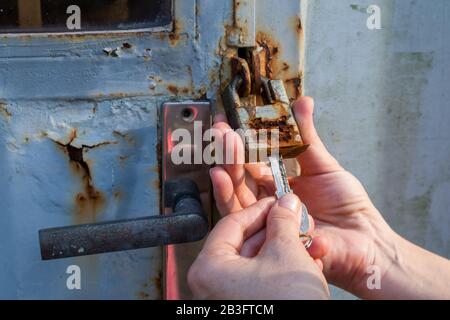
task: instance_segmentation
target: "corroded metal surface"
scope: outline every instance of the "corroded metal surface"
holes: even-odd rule
[[[272,156],[279,155],[285,158],[294,158],[309,147],[303,143],[298,126],[291,109],[291,105],[282,80],[270,80],[263,78],[260,90],[261,94],[254,92],[248,97],[240,97],[238,92],[240,92],[240,86],[247,85],[241,72],[237,74],[222,94],[222,99],[227,116],[232,127],[241,130],[242,138],[244,142],[247,162],[268,161],[267,157]],[[258,99],[269,103],[264,105],[256,105]],[[249,97],[252,97],[253,102],[248,103]],[[247,101],[242,104],[242,100]],[[248,68],[242,68],[243,71]]]
[[[153,299],[162,297],[162,249],[149,249],[47,262],[40,261],[37,230],[47,227],[133,218],[152,213],[160,205],[161,169],[158,156],[161,152],[159,110],[164,101],[210,99],[214,108],[221,109],[220,93],[231,77],[226,58],[236,55],[236,48],[227,46],[227,35],[234,22],[233,1],[175,0],[172,30],[78,34],[0,35],[0,159],[1,215],[0,262],[2,266],[0,298],[80,299],[98,298]],[[272,54],[270,62],[273,77],[285,81],[290,99],[301,91],[301,75],[303,34],[299,28],[300,2],[258,0],[255,10],[256,41],[265,41]],[[67,267],[72,264],[80,266],[82,273],[82,290],[68,290],[65,285]],[[284,19],[266,19],[275,12]]]

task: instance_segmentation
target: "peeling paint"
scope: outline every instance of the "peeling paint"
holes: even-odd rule
[[[87,150],[107,145],[116,144],[118,143],[116,141],[110,142],[101,142],[95,145],[90,146],[84,145],[80,147],[75,147],[71,144],[77,139],[77,130],[73,129],[71,132],[67,143],[63,143],[52,139],[63,151],[68,156],[73,173],[80,178],[83,187],[83,191],[77,193],[74,198],[75,212],[74,218],[77,223],[81,223],[96,222],[96,215],[104,209],[106,202],[106,197],[102,192],[96,189],[93,183],[92,172],[90,161],[85,159],[85,154]]]
[[[12,116],[12,113],[8,110],[7,105],[6,103],[0,100],[0,115],[2,115],[6,120],[10,120]]]
[[[173,30],[168,35],[169,42],[171,46],[176,46],[179,42],[181,38],[181,32],[183,29],[182,22],[178,19],[175,18],[173,24]]]

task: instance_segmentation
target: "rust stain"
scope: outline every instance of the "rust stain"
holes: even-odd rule
[[[256,38],[257,43],[262,49],[259,55],[259,57],[261,68],[261,76],[271,79],[274,79],[274,76],[277,76],[278,72],[277,73],[276,66],[277,60],[281,50],[280,44],[276,41],[269,35],[266,33],[258,32]]]
[[[123,133],[117,130],[114,130],[112,134],[121,138],[127,142],[127,143],[131,145],[135,145],[136,141],[135,141],[134,137],[133,137],[129,134]]]
[[[8,110],[7,105],[5,102],[0,100],[0,113],[5,119],[10,120],[11,116],[12,118],[12,113]]]
[[[178,95],[179,94],[179,90],[178,87],[172,84],[168,84],[167,86],[167,90],[171,93],[175,95]]]
[[[162,283],[163,275],[161,270],[159,270],[157,275],[155,277],[151,278],[149,282],[145,282],[142,286],[142,290],[138,291],[136,296],[140,299],[149,299],[150,295],[147,291],[151,290],[152,288],[157,289],[151,291],[156,292],[161,295],[162,289]]]
[[[149,172],[155,173],[159,174],[160,173],[160,169],[159,165],[155,165],[157,166],[153,166],[149,168]]]
[[[161,293],[162,287],[162,279],[163,277],[161,269],[158,273],[158,274],[153,280],[153,282],[155,286],[159,293],[160,291]]]
[[[150,299],[150,294],[147,294],[149,293],[143,291],[139,291],[137,294],[137,297],[140,299],[146,300]]]
[[[248,125],[252,129],[256,129],[258,136],[261,129],[268,130],[267,134],[268,144],[271,140],[271,129],[277,129],[279,133],[279,138],[280,142],[292,142],[296,134],[296,130],[294,126],[287,124],[287,120],[288,120],[287,116],[282,115],[277,119],[269,119],[255,118],[249,121]]]
[[[173,26],[173,30],[168,35],[169,42],[171,46],[176,46],[178,43],[180,39],[180,34],[182,30],[182,24],[179,19],[174,19]]]
[[[303,95],[302,89],[302,85],[303,75],[301,74],[297,75],[299,76],[289,79],[285,80],[285,83],[287,87],[287,92],[288,92],[294,95],[294,99]]]
[[[200,87],[202,88],[198,89],[195,95],[195,98],[199,100],[207,100],[208,98],[207,93],[207,89],[204,87]]]
[[[219,70],[215,68],[214,68],[209,71],[209,77],[210,85],[212,85],[216,83],[220,80],[220,77]]]
[[[293,26],[296,33],[302,36],[303,34],[303,29],[301,17],[297,16],[293,18]]]
[[[63,143],[52,139],[63,151],[68,156],[72,171],[73,171],[76,176],[80,177],[83,188],[83,190],[77,193],[74,198],[75,210],[75,219],[77,223],[82,223],[95,222],[97,214],[104,209],[106,202],[106,197],[102,192],[96,189],[93,183],[91,165],[91,161],[85,159],[84,156],[85,151],[105,145],[115,144],[118,142],[102,142],[92,146],[88,146],[84,145],[80,147],[76,147],[72,145],[73,141],[77,138],[77,130],[73,129],[70,134],[68,143]],[[42,136],[47,136],[47,133],[42,133]]]
[[[167,91],[176,96],[181,95],[187,95],[192,94],[193,89],[192,91],[190,88],[186,87],[179,87],[173,84],[169,84],[166,86],[167,90]]]
[[[117,190],[113,193],[113,198],[116,200],[120,200],[122,196],[122,195],[121,191]]]
[[[152,188],[158,191],[158,193],[161,189],[161,182],[159,178],[158,179],[154,179],[152,183]]]
[[[84,187],[84,191],[77,194],[75,199],[76,209],[76,219],[78,223],[82,223],[95,222],[97,213],[101,211],[104,207],[106,203],[105,196],[100,191],[95,189],[95,188],[92,184],[91,178],[84,177],[83,179],[85,184]]]
[[[279,57],[280,57],[282,50],[280,43],[267,33],[258,32],[257,37],[257,43],[262,49],[259,55],[261,74],[262,77],[266,77],[270,79],[284,79],[284,81],[288,95],[294,99],[302,95],[302,84],[303,74],[299,73],[297,76],[293,77],[292,73],[292,69],[290,65],[287,61],[280,61]],[[298,16],[293,19],[296,30],[302,34],[303,32],[301,21]]]

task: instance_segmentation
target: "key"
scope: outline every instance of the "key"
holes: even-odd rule
[[[275,194],[278,199],[282,197],[287,194],[292,193],[292,191],[289,184],[287,175],[283,160],[281,156],[270,156],[269,161],[274,181],[276,191]],[[307,234],[310,228],[308,213],[306,206],[302,203],[302,218],[300,230],[300,233]]]
[[[288,180],[285,167],[281,156],[270,156],[269,159],[276,190],[276,197],[279,199],[287,194],[292,193]]]

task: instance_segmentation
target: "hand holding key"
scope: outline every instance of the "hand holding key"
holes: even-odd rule
[[[294,111],[305,143],[310,144],[309,149],[298,157],[303,175],[290,179],[290,187],[305,203],[314,220],[309,230],[315,238],[307,254],[297,235],[300,218],[281,208],[280,204],[273,206],[274,182],[271,175],[261,175],[268,170],[264,164],[231,164],[213,168],[211,172],[216,202],[221,213],[225,216],[213,230],[204,248],[189,273],[189,283],[196,296],[202,298],[233,298],[300,299],[323,298],[328,295],[318,268],[312,262],[312,256],[320,267],[323,261],[323,270],[327,280],[362,298],[401,299],[450,299],[450,261],[418,247],[404,239],[391,230],[373,204],[359,181],[348,172],[344,170],[328,152],[318,136],[312,120],[313,102],[311,98],[304,97],[294,104]],[[242,155],[244,151],[240,137],[232,132],[223,117],[218,117],[215,127],[223,132],[222,138],[227,141],[227,151]],[[380,272],[381,288],[373,290],[368,287],[369,267],[373,267]],[[266,248],[278,248],[273,251]]]
[[[201,252],[189,271],[188,282],[195,298],[204,299],[324,299],[329,297],[328,287],[322,273],[313,260],[307,253],[298,236],[300,225],[301,202],[294,194],[287,194],[277,201],[272,197],[262,199],[247,208],[226,216],[214,228],[208,238]],[[240,254],[243,244],[259,230],[266,226],[265,238],[259,251],[254,257],[245,257]]]
[[[323,262],[324,273],[329,281],[360,296],[364,296],[366,292],[367,267],[374,264],[379,265],[381,269],[387,268],[393,252],[382,250],[380,246],[390,247],[395,234],[385,222],[370,200],[365,190],[356,178],[342,168],[339,164],[328,152],[318,136],[313,123],[313,102],[311,98],[305,97],[293,104],[294,111],[305,144],[310,144],[309,148],[297,158],[301,167],[302,176],[291,178],[290,183],[293,190],[305,204],[313,218],[312,225],[314,241],[308,251],[319,265]],[[211,175],[216,203],[222,215],[237,212],[252,205],[258,200],[275,194],[274,182],[271,176],[260,174],[267,171],[264,164],[227,164],[211,169]],[[231,130],[223,116],[218,116],[214,127],[222,131],[227,152],[234,152],[237,160],[245,151],[240,137]],[[262,229],[245,242],[241,252],[247,256],[254,256],[260,249],[265,237],[265,230]]]

